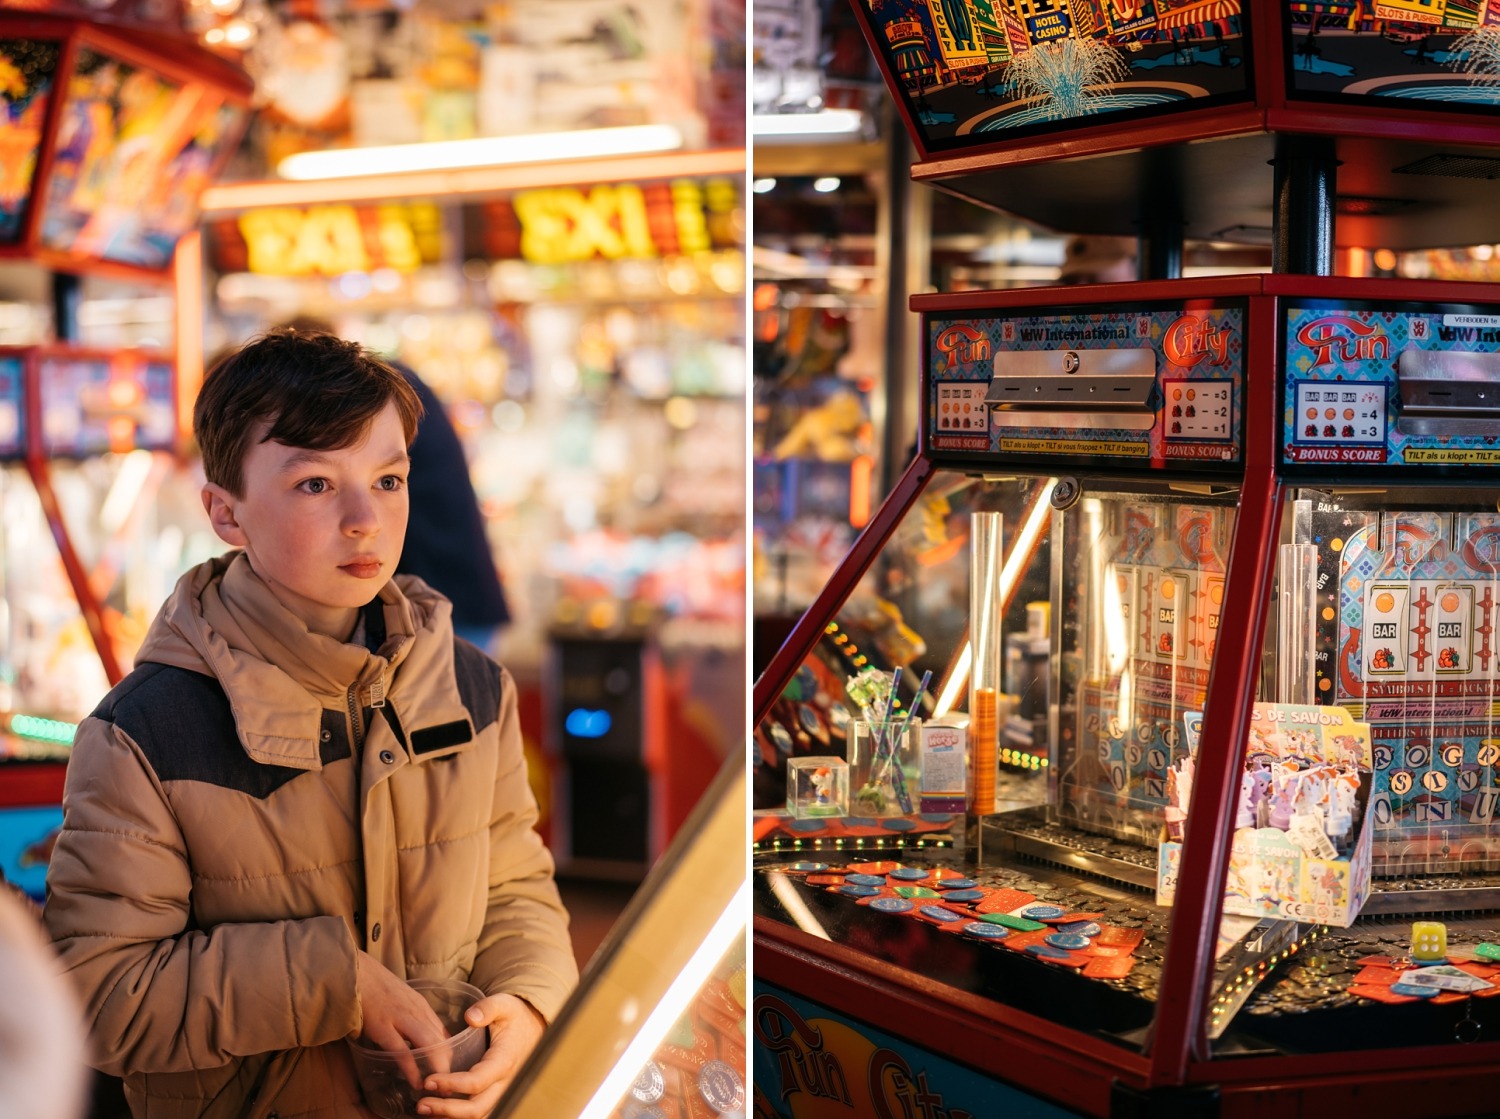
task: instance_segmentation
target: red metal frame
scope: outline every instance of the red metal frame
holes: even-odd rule
[[[86,359],[105,359],[115,356],[111,351],[55,346],[26,347],[23,359],[23,396],[25,412],[25,466],[36,490],[71,587],[109,682],[112,686],[122,679],[124,673],[104,616],[103,603],[73,542],[52,481],[49,456],[44,443],[40,374],[41,359],[52,356]],[[142,358],[165,359],[166,355],[141,353]],[[174,415],[177,388],[174,381]]]
[[[6,764],[1,772],[4,779],[0,783],[0,807],[8,808],[54,806],[61,802],[65,783],[65,765],[55,762],[16,762]]]
[[[753,726],[764,719],[794,673],[814,646],[825,624],[821,619],[831,618],[852,592],[899,522],[920,494],[935,469],[923,454],[919,453],[881,505],[875,516],[856,540],[827,583],[796,625],[755,683],[753,693]]]
[[[912,308],[926,313],[1246,296],[1248,300],[1243,476],[1219,639],[1205,705],[1205,723],[1214,733],[1203,738],[1150,1046],[1136,1055],[1090,1036],[966,993],[764,917],[755,919],[756,975],[923,1046],[940,1037],[943,1053],[1032,1092],[1094,1114],[1108,1114],[1113,1083],[1140,1088],[1217,1084],[1224,1116],[1261,1116],[1273,1098],[1278,1111],[1323,1108],[1336,1115],[1357,1099],[1366,1115],[1430,1115],[1437,1096],[1445,1114],[1492,1111],[1500,1041],[1466,1046],[1392,1048],[1307,1055],[1213,1059],[1206,1036],[1210,982],[1227,873],[1230,825],[1263,647],[1284,497],[1277,466],[1282,301],[1288,297],[1406,302],[1498,303],[1500,295],[1492,284],[1263,275],[912,297]],[[944,464],[932,461],[924,441],[917,458],[756,684],[755,718],[761,720],[931,477]],[[1500,467],[1478,468],[1483,477],[1500,481]]]

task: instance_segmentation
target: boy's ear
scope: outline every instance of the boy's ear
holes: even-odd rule
[[[233,546],[246,546],[247,537],[237,521],[235,511],[237,500],[228,490],[214,483],[205,483],[200,494],[214,532],[225,542]]]

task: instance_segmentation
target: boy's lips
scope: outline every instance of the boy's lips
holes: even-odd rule
[[[383,566],[380,560],[372,557],[361,557],[340,565],[340,569],[358,578],[365,579],[373,578],[379,574]]]

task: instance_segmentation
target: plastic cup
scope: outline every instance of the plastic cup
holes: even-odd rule
[[[455,980],[413,979],[407,984],[423,996],[442,1022],[449,1037],[440,1044],[394,1052],[375,1047],[362,1038],[348,1042],[356,1073],[368,1108],[383,1119],[402,1119],[417,1116],[416,1106],[419,1099],[444,1095],[421,1088],[428,1074],[468,1070],[487,1052],[489,1039],[488,1028],[468,1026],[464,1019],[465,1010],[485,996],[477,987]],[[454,1098],[467,1098],[455,1093]]]

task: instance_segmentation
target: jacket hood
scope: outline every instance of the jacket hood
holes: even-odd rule
[[[347,707],[351,688],[357,688],[360,707],[384,700],[400,667],[410,659],[422,662],[451,646],[451,603],[416,577],[402,575],[386,583],[366,610],[379,606],[387,634],[377,653],[310,631],[305,623],[285,607],[253,569],[244,552],[236,550],[203,563],[183,574],[151,626],[135,660],[170,665],[216,677],[227,695],[244,749],[257,762],[306,769],[320,769],[319,740],[323,710]]]

